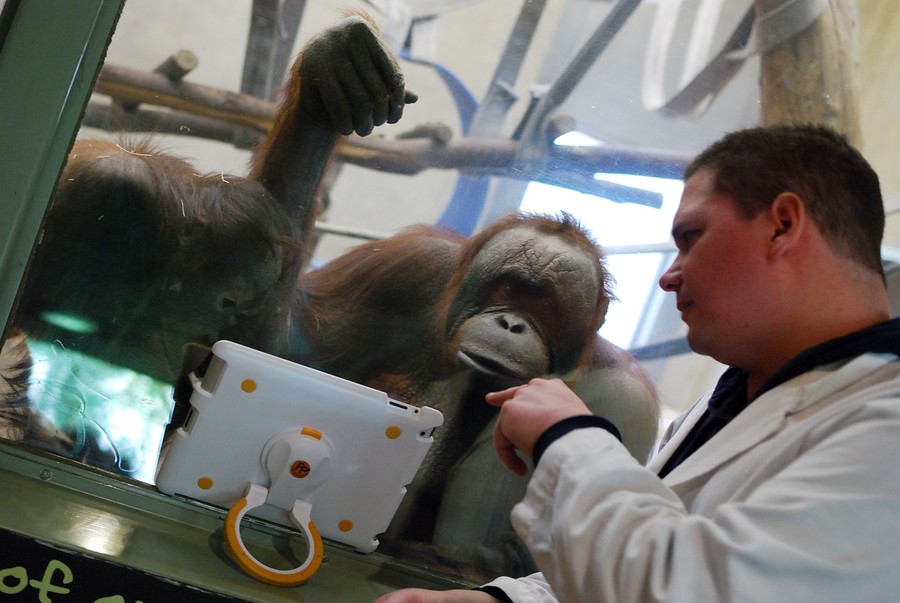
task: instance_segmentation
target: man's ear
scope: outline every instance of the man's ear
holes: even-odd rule
[[[779,194],[772,203],[767,213],[771,232],[771,251],[776,252],[783,252],[793,247],[807,225],[808,217],[805,204],[799,196],[790,192],[785,192]]]

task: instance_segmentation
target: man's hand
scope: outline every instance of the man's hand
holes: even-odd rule
[[[494,432],[494,441],[498,454],[505,465],[518,475],[525,475],[527,471],[526,463],[516,454],[516,449],[527,457],[532,459],[535,442],[547,429],[559,421],[572,416],[592,414],[583,402],[560,380],[534,379],[527,384],[488,394],[485,400],[490,404],[501,408]]]
[[[404,90],[404,78],[395,57],[383,43],[373,26],[361,16],[351,16],[313,38],[302,50],[299,68],[301,81],[303,109],[318,118],[330,120],[335,130],[345,135],[355,132],[362,136],[369,134],[375,126],[400,121],[405,103],[414,103],[418,97]]]

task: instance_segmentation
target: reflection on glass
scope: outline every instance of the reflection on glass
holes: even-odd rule
[[[66,456],[147,482],[152,483],[164,429],[171,415],[171,386],[139,373],[66,348],[63,343],[31,340],[29,344],[33,361],[29,392],[35,408],[61,432],[68,447],[58,451]]]
[[[636,331],[657,286],[652,277],[667,259],[666,253],[673,249],[670,240],[671,223],[683,186],[680,180],[623,174],[602,174],[596,174],[595,178],[662,195],[662,205],[658,208],[643,205],[617,202],[541,183],[531,183],[522,199],[520,210],[541,213],[566,212],[579,220],[602,245],[607,253],[607,265],[615,280],[615,293],[618,300],[609,308],[601,334],[614,343],[626,349],[645,343],[635,340]],[[589,137],[572,132],[557,140],[555,144],[575,144],[593,146],[598,143]]]

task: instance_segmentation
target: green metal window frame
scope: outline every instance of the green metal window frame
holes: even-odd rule
[[[59,173],[74,137],[125,0],[43,0],[39,2],[8,0],[4,8],[0,33],[0,143],[0,320],[5,327],[10,314]]]

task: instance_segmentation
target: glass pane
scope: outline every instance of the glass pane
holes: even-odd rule
[[[693,155],[725,132],[758,123],[771,100],[759,91],[764,68],[758,55],[727,44],[747,38],[751,2],[702,2],[684,2],[680,14],[666,16],[663,2],[458,0],[451,2],[343,2],[341,7],[370,12],[419,101],[406,106],[400,122],[377,127],[373,135],[342,138],[314,199],[309,193],[329,152],[327,119],[322,113],[304,123],[321,129],[322,137],[284,130],[285,138],[305,141],[299,150],[279,141],[258,172],[250,172],[253,151],[273,122],[291,60],[315,35],[343,19],[333,2],[293,0],[230,1],[129,0],[59,187],[4,345],[4,367],[27,361],[28,371],[7,370],[0,436],[152,485],[166,432],[183,425],[189,414],[190,371],[202,376],[210,345],[225,338],[380,389],[402,403],[439,408],[445,419],[379,550],[478,582],[501,573],[522,575],[535,567],[507,519],[527,483],[500,465],[491,443],[492,409],[483,403],[483,393],[539,375],[563,374],[598,413],[615,418],[633,455],[643,461],[664,424],[714,383],[723,367],[689,352],[674,304],[656,285],[673,256],[668,227],[680,197],[680,172]],[[596,258],[544,231],[535,239],[531,216],[462,280],[462,302],[454,295],[473,240],[514,211],[574,216],[604,249],[615,295],[597,339],[583,300],[598,292],[589,272],[570,279],[543,273],[530,281],[522,276],[557,250],[578,269]],[[497,315],[505,302],[514,304],[533,345],[489,356],[494,340],[459,354],[461,316]],[[678,103],[696,73],[729,52],[733,64],[688,107]],[[897,90],[885,92],[865,78],[860,103],[896,107]],[[872,163],[893,166],[897,140],[878,136]],[[458,234],[398,240],[397,232],[416,223]],[[344,80],[349,65],[325,54],[326,81]],[[888,43],[862,30],[862,53]],[[299,93],[307,102],[321,91],[312,77]],[[896,206],[896,173],[886,173],[885,190]],[[306,234],[303,222],[311,207],[316,229]],[[862,111],[862,128],[879,133]],[[240,424],[222,442],[241,437]],[[887,245],[898,238],[890,222]]]

